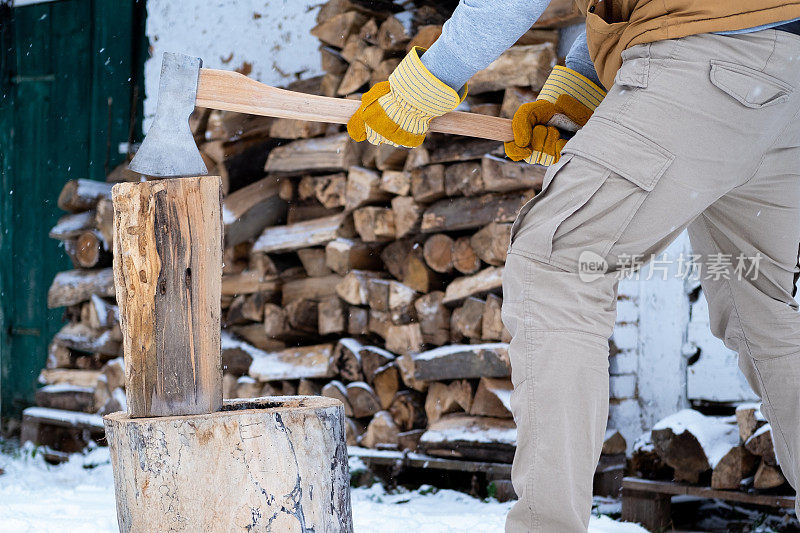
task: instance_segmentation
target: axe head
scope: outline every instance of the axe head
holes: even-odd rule
[[[195,107],[198,83],[202,59],[175,53],[164,53],[161,71],[156,113],[154,120],[139,149],[128,167],[137,173],[157,177],[174,177],[207,175],[208,171],[198,149],[189,126],[188,120]]]

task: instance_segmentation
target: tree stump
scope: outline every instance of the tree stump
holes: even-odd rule
[[[352,532],[352,523],[343,408],[339,402],[326,397],[275,397],[246,400],[241,399],[226,401],[221,411],[204,415],[133,418],[122,412],[105,416],[105,425],[114,474],[119,528],[121,532],[161,531],[199,532],[203,531]]]

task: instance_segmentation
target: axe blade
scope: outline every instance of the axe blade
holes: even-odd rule
[[[152,124],[142,144],[129,165],[129,169],[144,175],[158,177],[174,177],[207,175],[208,171],[195,142],[189,126],[189,118],[195,107],[198,83],[202,59],[185,55],[166,52],[163,56],[156,113]]]

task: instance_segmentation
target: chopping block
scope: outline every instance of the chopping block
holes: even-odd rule
[[[111,190],[114,207],[114,274],[123,340],[128,410],[103,417],[114,475],[118,523],[121,532],[179,531],[184,532],[246,531],[273,532],[352,532],[352,524],[343,405],[329,398],[301,396],[222,400],[222,370],[220,346],[220,311],[222,258],[221,179],[215,175],[118,184]]]

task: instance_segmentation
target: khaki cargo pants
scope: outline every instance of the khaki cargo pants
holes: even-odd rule
[[[630,258],[657,255],[687,227],[700,268],[723,255],[753,259],[758,275],[735,276],[735,259],[727,275],[699,276],[709,304],[713,333],[739,354],[740,368],[763,403],[762,410],[772,427],[778,457],[786,478],[796,489],[800,471],[800,317],[794,298],[800,238],[800,37],[785,32],[769,30],[727,37],[707,34],[637,46],[627,50],[615,84],[588,124],[564,148],[561,160],[547,171],[542,192],[523,208],[514,226],[503,282],[503,319],[512,336],[510,351],[514,389],[511,403],[519,434],[512,472],[513,487],[520,498],[507,517],[506,532],[574,533],[587,531],[592,502],[592,481],[607,422],[609,338],[614,327],[618,271],[630,265]]]

